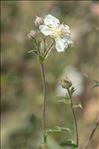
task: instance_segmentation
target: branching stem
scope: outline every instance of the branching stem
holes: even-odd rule
[[[52,42],[46,51],[44,55],[44,57],[45,59],[50,52],[53,46],[54,42],[53,40]]]

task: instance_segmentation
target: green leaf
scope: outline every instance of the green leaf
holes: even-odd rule
[[[83,109],[82,105],[80,103],[79,104],[75,104],[74,103],[73,108],[78,108]]]
[[[59,99],[63,99],[67,100],[71,99],[67,96],[58,96]]]
[[[28,53],[32,53],[37,55],[37,50],[32,50],[28,51]]]
[[[70,101],[68,96],[59,96],[58,99],[59,97],[58,102],[66,104],[70,104]]]
[[[66,140],[60,143],[60,145],[64,147],[64,146],[73,147],[70,149],[77,149],[77,147],[76,143],[72,140]]]
[[[50,129],[46,131],[47,134],[56,133],[68,133],[66,132],[71,133],[71,130],[69,128],[59,127],[61,126],[57,126],[54,128]]]
[[[56,127],[56,128],[61,130],[62,131],[66,132],[71,133],[71,130],[68,128],[57,126]]]
[[[77,90],[73,87],[72,86],[70,91],[71,95]]]
[[[58,102],[66,104],[70,104],[70,101],[69,100],[61,99],[62,100],[58,100]]]
[[[95,81],[94,89],[95,87],[99,87],[99,81]]]
[[[33,50],[29,50],[31,51],[28,51],[28,53],[33,53]]]

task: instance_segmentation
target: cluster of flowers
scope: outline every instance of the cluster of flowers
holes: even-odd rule
[[[71,45],[73,42],[72,43],[71,33],[70,29],[68,25],[60,24],[60,21],[55,17],[50,14],[49,14],[44,17],[46,18],[42,18],[37,16],[35,20],[35,26],[38,27],[38,28],[40,32],[41,33],[45,36],[48,36],[56,42],[54,42],[55,47],[58,52],[64,52],[64,50],[69,46],[67,45]],[[33,30],[29,32],[28,35],[29,38],[35,38],[37,34],[37,32]]]

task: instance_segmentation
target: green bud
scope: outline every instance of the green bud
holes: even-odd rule
[[[69,89],[72,85],[72,83],[70,79],[66,76],[65,78],[61,80],[61,86],[66,89]]]

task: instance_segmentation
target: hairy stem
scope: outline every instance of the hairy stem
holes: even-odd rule
[[[71,108],[74,120],[76,133],[76,143],[78,147],[79,145],[79,139],[78,130],[78,126],[76,117],[73,105],[72,97],[69,89],[68,88],[68,93],[70,98],[71,104]]]
[[[41,73],[42,77],[43,91],[43,106],[42,119],[42,125],[43,139],[44,143],[46,143],[46,133],[45,135],[46,131],[45,133],[46,129],[46,120],[45,122],[46,116],[46,87],[45,74],[44,64],[42,62],[41,64]]]
[[[86,141],[84,146],[83,149],[87,149],[89,144],[91,141],[94,135],[99,124],[99,115],[95,125],[92,130],[87,139],[87,141]]]

